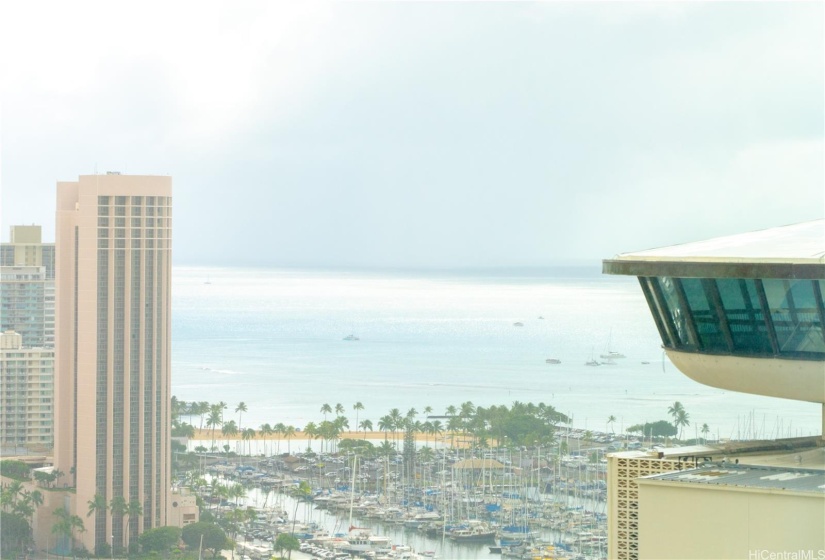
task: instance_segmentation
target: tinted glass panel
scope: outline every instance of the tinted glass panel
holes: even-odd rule
[[[693,348],[697,345],[691,338],[687,327],[686,318],[686,310],[682,309],[676,291],[676,285],[674,279],[669,277],[659,277],[658,281],[671,322],[675,331],[676,340],[677,345],[689,348]]]
[[[733,340],[735,354],[772,354],[769,336],[753,280],[733,279],[717,279],[716,283]]]
[[[825,343],[822,337],[822,328],[819,312],[814,294],[812,281],[806,280],[785,280],[767,279],[763,282],[779,346],[780,353],[810,352],[825,353]]]
[[[701,342],[701,347],[706,350],[727,352],[729,350],[723,334],[719,319],[718,311],[708,298],[705,287],[706,280],[689,278],[680,280],[692,315],[696,330]]]

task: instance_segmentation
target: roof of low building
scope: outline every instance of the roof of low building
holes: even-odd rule
[[[505,468],[501,462],[491,459],[467,459],[455,463],[453,466],[454,469],[501,469]]]
[[[662,481],[698,485],[703,485],[782,490],[818,494],[825,496],[825,471],[812,469],[788,468],[735,464],[720,462],[698,468],[650,476],[639,479],[640,483]]]

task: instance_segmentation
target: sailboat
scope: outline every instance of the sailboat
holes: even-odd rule
[[[607,346],[607,350],[605,354],[600,354],[600,358],[608,360],[608,365],[614,365],[616,364],[609,361],[617,359],[626,358],[626,356],[619,352],[611,350],[612,332],[611,328]]]

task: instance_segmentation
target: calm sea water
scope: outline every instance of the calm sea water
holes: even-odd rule
[[[173,303],[172,390],[179,399],[229,403],[230,413],[241,400],[247,404],[243,426],[282,422],[301,428],[308,422],[322,420],[321,405],[342,403],[354,428],[353,404],[360,401],[365,407],[358,417],[376,422],[392,408],[402,409],[432,407],[434,414],[443,414],[447,406],[469,401],[478,406],[509,404],[516,401],[551,404],[574,418],[574,427],[615,432],[634,423],[667,419],[667,406],[681,400],[691,417],[690,436],[705,422],[718,437],[810,435],[820,430],[820,408],[813,404],[732,393],[696,384],[663,358],[660,340],[635,278],[602,276],[596,268],[437,273],[217,268],[176,268],[173,272]],[[627,355],[614,366],[587,367],[584,362],[610,349]],[[612,428],[605,426],[610,414],[618,419]],[[547,358],[562,360],[557,366],[544,363]],[[342,340],[353,333],[359,341]]]

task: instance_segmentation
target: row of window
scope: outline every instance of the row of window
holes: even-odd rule
[[[164,206],[171,205],[172,197],[156,196],[106,196],[102,195],[98,197],[98,205],[107,205],[111,204],[118,205],[126,205],[127,201],[134,205],[141,205],[145,202],[146,206],[155,206],[153,205]]]
[[[825,307],[822,294],[825,290],[825,280],[767,279],[640,277],[640,282],[665,346],[669,348],[710,353],[761,356],[776,356],[805,359],[825,360]]]

